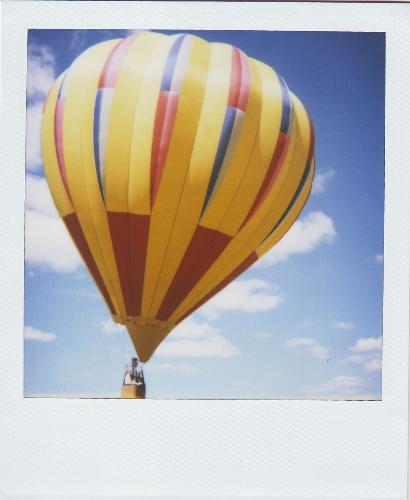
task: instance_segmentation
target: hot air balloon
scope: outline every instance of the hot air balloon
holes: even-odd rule
[[[104,299],[115,322],[125,325],[141,362],[147,362],[161,342],[174,327],[248,268],[283,237],[300,213],[310,193],[314,172],[314,141],[312,123],[303,105],[272,68],[228,44],[210,43],[196,36],[184,34],[170,36],[152,32],[137,32],[131,36],[100,43],[84,51],[54,83],[44,105],[42,121],[42,146],[45,172],[56,207]]]

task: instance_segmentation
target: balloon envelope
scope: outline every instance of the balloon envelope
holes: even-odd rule
[[[243,272],[275,244],[286,233],[300,213],[310,193],[314,171],[313,129],[306,110],[273,69],[227,44],[211,43],[192,35],[169,36],[150,32],[140,32],[129,37],[100,43],[82,53],[52,87],[43,110],[42,141],[45,172],[57,208],[115,321],[126,325],[141,361],[146,361],[172,328]]]

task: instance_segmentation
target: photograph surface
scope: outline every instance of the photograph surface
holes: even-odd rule
[[[382,368],[385,62],[385,34],[364,32],[197,31],[36,29],[28,31],[26,154],[24,381],[25,397],[225,399],[306,399],[381,400]]]

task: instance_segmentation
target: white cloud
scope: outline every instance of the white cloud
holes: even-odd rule
[[[318,394],[335,397],[342,395],[345,396],[352,395],[356,394],[363,389],[366,385],[365,381],[361,378],[353,376],[340,375],[318,386],[312,387],[307,387],[304,389],[305,393]]]
[[[337,322],[334,322],[332,326],[337,329],[346,330],[351,330],[355,328],[355,324],[351,322],[346,322],[341,321]]]
[[[163,363],[161,364],[153,364],[149,366],[149,371],[160,372],[171,372],[175,373],[188,374],[199,373],[200,369],[195,366],[187,364],[181,364]]]
[[[308,352],[315,358],[322,360],[328,359],[329,357],[329,349],[320,345],[321,344],[315,344],[308,348]]]
[[[296,221],[286,235],[264,256],[256,263],[261,267],[268,267],[279,262],[286,261],[291,255],[307,253],[312,251],[323,244],[332,244],[337,235],[332,219],[320,211],[310,212],[306,217]]]
[[[74,245],[64,224],[61,219],[39,212],[31,210],[26,210],[25,217],[25,259],[28,264],[46,270],[68,273],[76,270],[83,265],[80,255]]]
[[[40,103],[27,107],[26,124],[26,167],[28,171],[36,172],[40,172],[42,167],[41,144],[41,129],[42,103]]]
[[[329,348],[324,347],[317,341],[312,338],[308,337],[295,337],[287,341],[285,345],[289,348],[300,348],[302,349],[313,357],[317,359],[323,360],[328,359],[330,351]]]
[[[26,197],[25,201],[26,209],[30,209],[36,212],[51,216],[57,218],[58,214],[48,186],[45,178],[28,174],[26,177]]]
[[[380,371],[382,368],[382,360],[381,353],[377,352],[373,352],[368,354],[354,354],[346,358],[342,363],[353,363],[357,365],[361,365],[365,370],[369,372]]]
[[[26,201],[25,224],[25,259],[28,264],[46,270],[51,270],[57,272],[74,272],[83,265],[81,258],[64,224],[58,215],[45,179],[29,174],[26,178]]]
[[[373,353],[360,354],[356,354],[348,356],[342,363],[352,363],[356,364],[361,365],[364,370],[370,372],[381,371],[382,367],[382,360],[381,353],[377,352],[371,352]]]
[[[114,334],[123,333],[126,331],[124,325],[118,324],[114,322],[111,318],[109,318],[105,320],[101,320],[98,325],[102,332],[106,335],[110,335]]]
[[[365,363],[368,358],[366,355],[360,354],[356,354],[348,356],[344,362],[347,362],[357,364],[361,364]]]
[[[234,356],[239,352],[236,346],[235,346],[223,337],[216,328],[206,323],[199,323],[192,319],[188,318],[175,328],[175,329],[159,347],[156,352],[157,357],[169,357],[216,358],[228,358]]]
[[[47,94],[55,79],[55,72],[56,60],[53,52],[51,48],[47,46],[31,43],[28,47],[27,76],[27,95],[29,99],[42,100]]]
[[[261,312],[275,309],[281,302],[281,296],[273,290],[271,285],[264,281],[259,279],[243,279],[231,283],[224,289],[216,295],[198,311],[209,320],[216,320],[223,312],[234,311],[249,313]]]
[[[312,190],[312,194],[318,194],[327,191],[330,181],[335,177],[336,173],[335,169],[330,168],[326,170],[316,173],[313,183]]]
[[[291,339],[290,339],[286,342],[286,346],[291,348],[295,347],[299,347],[301,346],[306,347],[310,346],[315,343],[314,339],[306,337],[296,337]]]
[[[370,360],[364,363],[363,368],[364,366],[364,370],[369,372],[380,371],[382,370],[382,360],[380,356],[378,357]]]
[[[382,349],[382,337],[374,338],[376,337],[370,337],[368,338],[362,338],[357,341],[355,345],[349,348],[350,351],[354,353],[348,356],[342,363],[353,363],[361,366],[366,372],[372,372],[381,371],[382,367],[382,357],[381,353]]]
[[[24,331],[24,339],[26,340],[30,340],[44,342],[49,342],[54,341],[57,337],[55,333],[49,332],[45,332],[41,330],[34,328],[30,326],[25,326]]]
[[[76,51],[80,51],[85,45],[86,40],[87,30],[83,29],[76,29],[78,30],[73,30],[73,32],[69,46],[70,50]]]
[[[356,353],[360,353],[372,351],[382,351],[382,336],[376,338],[375,337],[363,338],[358,339],[355,345],[349,348],[349,350]]]
[[[49,47],[36,44],[30,44],[28,48],[27,77],[27,95],[29,104],[27,108],[26,137],[26,167],[28,171],[39,172],[42,166],[40,131],[41,119],[43,103],[55,79],[55,67],[56,63],[54,55],[52,51]]]
[[[268,332],[261,330],[255,333],[256,338],[263,340],[265,340],[272,337],[272,334]]]
[[[378,254],[375,254],[372,258],[372,260],[376,263],[382,264],[384,261],[384,254],[380,254],[382,253]]]

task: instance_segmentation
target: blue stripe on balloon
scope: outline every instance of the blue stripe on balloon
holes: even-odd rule
[[[229,143],[238,109],[233,107],[227,107],[225,115],[222,130],[214,162],[210,179],[201,214],[202,215],[206,208],[218,178],[222,165]]]
[[[279,79],[281,88],[282,96],[282,116],[280,128],[280,131],[286,134],[288,130],[289,126],[290,118],[291,104],[289,92],[287,87],[284,81],[280,77]]]
[[[313,163],[312,158],[308,158],[303,174],[296,191],[293,196],[288,206],[274,227],[264,239],[261,243],[263,243],[267,238],[273,234],[273,233],[280,225],[286,217],[296,202],[300,194],[304,187],[308,177],[310,170],[311,166]]]
[[[185,36],[184,35],[178,37],[174,43],[167,58],[167,59],[163,76],[161,83],[161,91],[170,91],[172,82],[173,75],[177,59],[183,40]]]
[[[101,173],[101,169],[99,153],[99,144],[100,124],[100,120],[101,104],[103,96],[104,89],[98,89],[95,101],[94,114],[93,134],[94,144],[94,153],[96,169],[97,177],[100,190],[101,194],[104,200]]]
[[[67,71],[61,81],[60,87],[59,88],[57,98],[60,98],[61,96],[61,94],[64,82],[67,76]]]

